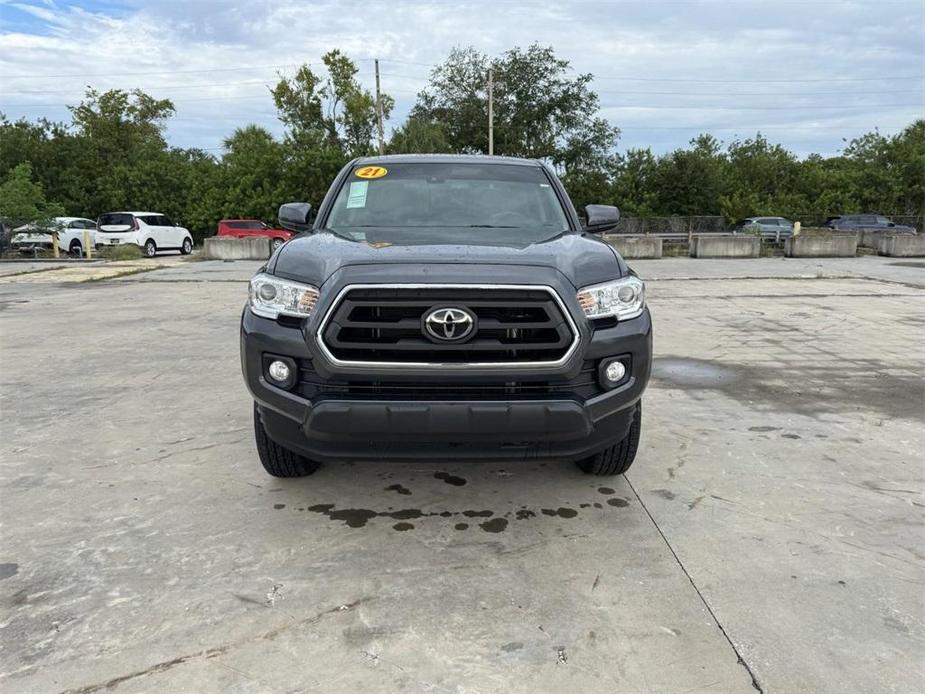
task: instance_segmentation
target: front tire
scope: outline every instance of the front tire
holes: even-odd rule
[[[284,242],[281,238],[275,238],[271,240],[271,252],[275,252]]]
[[[287,478],[301,477],[313,474],[320,467],[320,463],[293,452],[279,445],[268,436],[261,420],[257,407],[255,402],[254,409],[254,420],[255,438],[259,459],[267,473],[274,477]]]
[[[156,244],[153,239],[148,239],[145,243],[143,248],[143,252],[146,257],[151,258],[155,257],[157,252],[157,248]]]
[[[600,476],[608,476],[624,474],[631,467],[637,452],[641,429],[641,403],[638,403],[635,408],[631,425],[626,437],[619,442],[590,457],[576,461],[580,469],[585,473]]]
[[[69,247],[69,253],[72,257],[79,258],[83,256],[83,252],[82,245],[79,241],[73,240]]]
[[[184,239],[181,248],[181,255],[189,255],[192,251],[192,240],[188,237]]]

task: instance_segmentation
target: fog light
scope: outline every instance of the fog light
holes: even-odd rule
[[[621,381],[624,377],[626,373],[626,366],[620,361],[612,361],[605,369],[605,376],[607,380],[615,384]]]
[[[290,379],[291,371],[289,365],[282,361],[276,360],[270,363],[267,370],[270,377],[279,383],[286,383]]]

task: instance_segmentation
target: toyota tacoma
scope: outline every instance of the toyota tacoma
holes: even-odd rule
[[[307,202],[281,205],[279,224],[299,234],[278,248],[252,280],[241,322],[240,343],[243,374],[254,401],[255,444],[265,470],[276,477],[306,476],[328,461],[449,458],[461,460],[574,459],[587,474],[608,475],[625,473],[636,456],[642,419],[641,398],[651,373],[652,330],[643,284],[611,246],[596,235],[617,226],[617,207],[589,204],[581,220],[555,173],[543,162],[503,157],[452,155],[398,155],[355,159],[340,172],[314,215]]]

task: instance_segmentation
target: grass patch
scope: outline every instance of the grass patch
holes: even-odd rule
[[[104,247],[98,253],[99,256],[106,259],[118,261],[143,259],[143,255],[141,249],[137,246],[133,244],[119,244],[119,245]]]

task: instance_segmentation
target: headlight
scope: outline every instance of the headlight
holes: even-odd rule
[[[268,318],[275,319],[280,315],[300,317],[304,318],[310,316],[317,302],[319,295],[318,289],[312,286],[297,283],[261,273],[251,279],[249,287],[249,307],[257,315]]]
[[[619,320],[625,320],[635,318],[641,314],[645,306],[645,286],[642,280],[632,275],[621,279],[601,284],[583,288],[578,292],[577,297],[579,304],[587,317],[593,319],[613,316]]]

